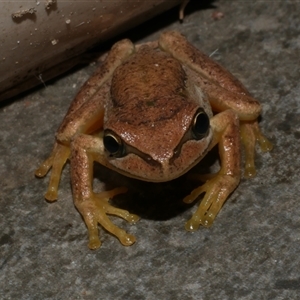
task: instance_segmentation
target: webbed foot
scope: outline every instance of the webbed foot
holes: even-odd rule
[[[212,178],[208,180],[201,186],[193,190],[190,195],[186,196],[183,201],[186,203],[190,203],[194,201],[197,197],[203,193],[206,193],[200,204],[197,210],[193,215],[191,219],[185,224],[185,229],[188,231],[197,231],[200,225],[207,227],[211,226],[216,216],[222,207],[231,192],[235,189],[239,182],[239,176],[226,175],[219,172]]]
[[[89,239],[88,247],[93,250],[97,249],[101,246],[101,242],[99,238],[98,227],[98,223],[102,226],[109,232],[114,235],[118,238],[122,245],[129,246],[135,243],[136,239],[133,235],[129,234],[124,230],[118,227],[111,222],[107,215],[114,215],[119,217],[125,220],[129,223],[135,223],[139,220],[138,216],[134,214],[130,214],[128,211],[114,207],[107,201],[116,195],[122,193],[124,193],[128,190],[125,188],[117,188],[112,190],[99,193],[94,193],[90,196],[88,200],[79,202],[75,201],[76,206],[82,215],[86,224],[88,229]]]
[[[62,170],[70,154],[70,148],[67,146],[61,144],[55,143],[54,147],[50,155],[39,167],[35,172],[35,176],[40,177],[44,177],[49,171],[52,168],[51,174],[47,191],[45,195],[46,200],[51,201],[51,202],[57,200],[58,188],[61,176]]]
[[[244,177],[249,178],[253,178],[256,174],[256,170],[254,161],[255,155],[255,146],[257,142],[260,147],[261,151],[266,152],[271,151],[273,147],[272,143],[262,134],[259,128],[257,121],[253,122],[241,122],[240,126],[240,130],[241,140],[245,150],[245,166]]]

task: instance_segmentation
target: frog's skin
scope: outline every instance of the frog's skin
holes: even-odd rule
[[[97,194],[92,191],[93,167],[94,161],[124,175],[145,181],[158,182],[168,181],[183,175],[200,161],[218,143],[221,167],[218,173],[207,177],[205,183],[191,192],[183,201],[191,202],[197,199],[200,194],[206,193],[198,209],[186,225],[186,229],[192,231],[197,229],[199,225],[210,226],[225,201],[239,183],[241,175],[240,158],[241,154],[240,140],[244,143],[246,156],[245,177],[255,176],[254,157],[256,140],[264,151],[269,151],[273,146],[260,132],[257,121],[261,108],[259,102],[253,98],[242,84],[232,75],[193,46],[179,32],[164,32],[158,41],[135,47],[129,40],[125,39],[115,44],[102,65],[96,72],[83,86],[72,103],[56,135],[56,143],[50,156],[36,171],[37,177],[44,177],[52,167],[50,182],[45,198],[50,201],[56,200],[59,183],[63,166],[70,158],[73,195],[75,205],[83,217],[89,231],[89,248],[95,249],[101,246],[98,230],[98,223],[118,238],[123,245],[132,245],[136,238],[114,225],[106,215],[116,215],[134,224],[139,217],[110,205],[108,199],[117,194],[126,191],[122,188]]]

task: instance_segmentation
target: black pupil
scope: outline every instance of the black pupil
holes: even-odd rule
[[[202,136],[206,134],[209,127],[209,119],[206,113],[202,112],[197,114],[194,125],[194,131],[198,136]]]
[[[105,136],[104,137],[103,142],[106,149],[110,154],[116,154],[120,149],[120,145],[118,141],[113,137],[109,135]]]

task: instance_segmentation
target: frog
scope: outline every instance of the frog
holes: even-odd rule
[[[225,202],[239,184],[242,177],[241,150],[244,146],[245,160],[244,177],[254,177],[256,173],[255,162],[256,144],[265,152],[270,151],[274,145],[261,133],[258,122],[262,107],[258,100],[254,99],[241,82],[228,71],[194,46],[178,31],[166,31],[161,34],[158,40],[138,45],[134,45],[129,39],[124,39],[114,44],[103,62],[81,88],[72,102],[56,134],[54,146],[50,155],[39,167],[34,174],[38,177],[44,177],[51,170],[49,185],[45,197],[50,202],[57,200],[59,183],[64,165],[69,161],[72,190],[74,205],[82,216],[88,231],[90,249],[100,248],[99,225],[114,236],[125,246],[135,244],[136,237],[114,224],[109,216],[114,215],[132,224],[139,220],[138,216],[111,204],[110,199],[128,190],[122,186],[108,191],[97,193],[93,191],[93,166],[95,162],[111,170],[131,178],[155,183],[171,181],[185,174],[205,158],[208,152],[216,147],[219,153],[220,168],[216,173],[199,175],[202,182],[182,200],[186,203],[192,203],[204,194],[199,206],[185,225],[187,231],[195,231],[201,226],[209,228]]]

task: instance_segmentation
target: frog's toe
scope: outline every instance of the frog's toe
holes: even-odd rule
[[[96,202],[97,201],[99,205],[105,205],[103,206],[107,214],[114,215],[119,217],[125,220],[129,223],[135,223],[140,219],[139,216],[135,215],[136,214],[131,214],[126,210],[120,209],[108,204],[108,200],[119,194],[126,193],[128,188],[124,187],[120,187],[109,191],[106,191],[94,194],[94,198]]]
[[[259,134],[257,137],[258,142],[262,151],[264,152],[268,152],[272,150],[273,149],[273,145],[260,131]]]
[[[129,246],[135,243],[136,240],[134,236],[130,234],[129,234],[124,230],[113,224],[108,218],[104,212],[104,216],[103,213],[98,220],[98,223],[104,227],[110,233],[118,238],[122,245],[127,246]]]
[[[136,242],[136,240],[135,236],[134,236],[130,234],[127,234],[124,230],[124,234],[123,234],[119,236],[118,237],[118,238],[122,245],[126,246],[130,246]]]
[[[93,250],[98,248],[102,245],[99,238],[98,223],[107,231],[118,238],[122,245],[129,246],[133,244],[136,240],[134,236],[128,233],[111,222],[108,215],[114,215],[122,218],[130,223],[135,223],[139,218],[137,215],[131,214],[127,211],[112,206],[108,201],[113,196],[122,192],[126,192],[127,189],[122,188],[118,188],[113,190],[95,194],[90,195],[89,199],[78,201],[76,202],[76,206],[82,215],[84,219],[88,229],[89,237],[89,242],[88,247]]]
[[[246,178],[252,178],[256,176],[256,169],[254,165],[255,164],[247,164],[245,165],[244,176]]]
[[[272,150],[273,145],[261,132],[258,125],[257,121],[253,122],[241,122],[240,131],[241,136],[241,140],[244,146],[245,154],[245,165],[244,178],[252,178],[256,176],[256,170],[254,161],[255,157],[255,147],[257,142],[262,152],[267,152]]]
[[[52,165],[52,162],[49,163],[49,160],[47,160],[43,162],[35,172],[35,176],[41,178],[45,176],[46,176],[46,175],[49,171]]]
[[[44,196],[47,201],[52,202],[57,200],[58,196],[58,191],[56,187],[49,187],[47,191]]]
[[[188,231],[193,232],[198,230],[200,226],[201,222],[201,220],[199,220],[196,218],[192,218],[186,222],[185,226],[185,230]]]
[[[183,202],[187,203],[188,204],[189,204],[195,201],[199,195],[200,196],[203,192],[205,192],[206,185],[205,184],[195,189],[188,195],[183,199]]]
[[[239,176],[235,176],[225,175],[220,172],[214,177],[201,186],[193,190],[191,194],[187,196],[184,200],[186,202],[191,202],[195,200],[199,195],[205,192],[205,195],[200,204],[197,210],[193,215],[191,219],[185,224],[185,229],[188,231],[196,231],[200,225],[207,227],[211,226],[215,218],[226,200],[231,192],[235,189],[239,182]]]
[[[218,200],[217,199],[218,195],[214,195],[210,200],[204,198],[196,212],[194,213],[190,220],[187,221],[185,225],[185,229],[192,232],[198,230],[200,226],[201,225],[205,227],[210,227],[212,224],[222,205],[218,207],[220,205],[216,205]],[[210,204],[208,208],[205,206],[209,205]]]
[[[91,235],[90,233],[89,237],[89,241],[88,245],[89,249],[94,250],[98,249],[101,245],[101,242],[98,236],[98,234],[96,235]]]
[[[216,215],[212,213],[204,214],[194,214],[191,219],[186,222],[185,227],[186,230],[192,232],[197,231],[201,225],[208,228],[209,227],[211,226],[214,220]]]
[[[128,223],[133,224],[137,222],[140,219],[139,216],[135,215],[136,214],[131,214],[126,210],[120,209],[109,205],[104,209],[106,209],[106,213],[108,214],[117,216],[127,221]]]
[[[88,246],[90,249],[94,250],[100,247],[101,243],[99,237],[99,231],[97,225],[100,224],[104,228],[110,233],[118,238],[121,243],[125,246],[129,246],[133,244],[136,240],[134,236],[129,234],[124,230],[113,224],[107,216],[105,211],[97,206],[92,209],[92,211],[81,211],[82,216],[83,215],[85,222],[88,228],[89,237],[89,241]]]
[[[56,143],[50,155],[40,166],[35,172],[35,176],[40,177],[44,177],[49,171],[51,168],[51,174],[47,191],[45,195],[46,200],[52,202],[58,199],[58,188],[61,176],[62,170],[70,154],[70,150],[68,146],[66,146]]]

